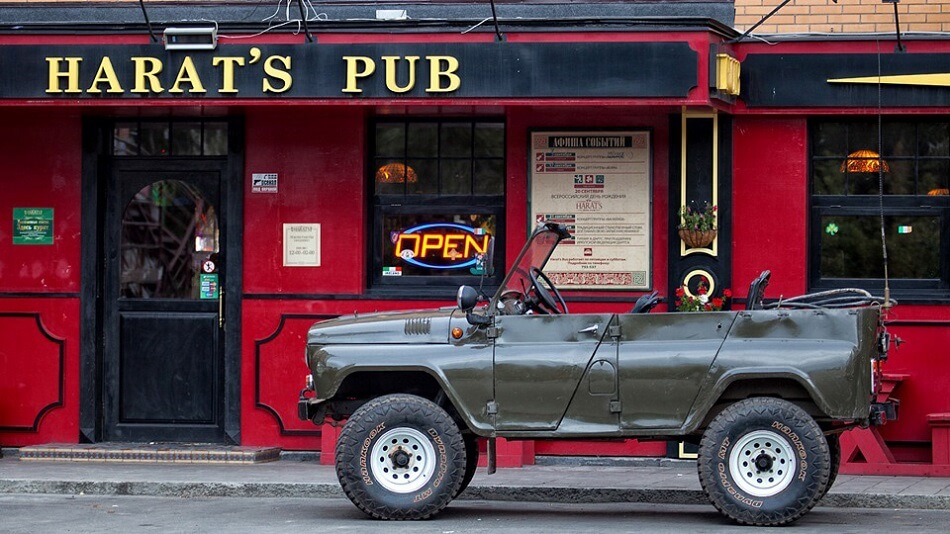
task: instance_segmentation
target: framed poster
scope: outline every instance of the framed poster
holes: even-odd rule
[[[534,226],[547,222],[563,223],[573,237],[561,243],[545,267],[545,272],[558,287],[564,289],[598,289],[643,290],[652,288],[651,227],[652,199],[651,133],[647,130],[605,131],[536,131],[530,133],[531,154],[529,211]]]

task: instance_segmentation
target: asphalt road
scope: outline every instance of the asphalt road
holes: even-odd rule
[[[258,498],[189,498],[113,496],[0,494],[0,532],[11,534],[82,533],[201,533],[218,532],[231,534],[306,533],[384,533],[462,534],[483,532],[529,534],[588,533],[592,534],[645,533],[653,534],[690,532],[735,533],[738,527],[722,517],[710,506],[694,506],[631,504],[561,504],[472,501],[454,501],[437,519],[421,522],[386,522],[370,520],[348,501],[340,499]],[[950,511],[825,508],[818,507],[790,528],[743,528],[746,532],[796,534],[822,532],[866,534],[872,532],[946,533],[950,518]]]

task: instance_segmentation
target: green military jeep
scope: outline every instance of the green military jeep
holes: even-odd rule
[[[489,304],[477,308],[478,294],[472,287],[460,287],[457,308],[347,316],[318,323],[309,330],[306,360],[311,373],[298,401],[299,416],[316,424],[345,422],[336,447],[336,471],[345,493],[361,510],[378,519],[425,519],[439,512],[470,483],[478,462],[478,438],[486,438],[489,472],[494,472],[495,439],[607,439],[672,440],[698,444],[698,472],[704,490],[717,510],[741,524],[782,525],[802,517],[822,498],[836,476],[840,459],[839,433],[896,418],[896,407],[871,402],[890,340],[880,323],[880,303],[865,293],[866,302],[827,306],[792,299],[777,305],[763,306],[767,272],[753,283],[745,310],[698,313],[647,313],[658,301],[656,293],[641,298],[630,313],[568,313],[566,302],[542,270],[558,243],[570,235],[563,227],[547,223],[534,232]],[[842,303],[836,294],[824,302]]]

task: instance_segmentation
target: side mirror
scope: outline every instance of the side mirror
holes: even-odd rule
[[[491,318],[484,315],[476,315],[473,310],[478,301],[478,292],[470,286],[463,285],[459,287],[457,294],[457,304],[458,308],[466,313],[466,319],[469,324],[477,326],[482,325],[487,325],[491,323]]]
[[[478,300],[478,292],[473,288],[466,285],[461,285],[458,290],[456,301],[459,309],[468,312],[473,310]]]

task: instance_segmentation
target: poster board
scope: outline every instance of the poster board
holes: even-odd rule
[[[544,271],[559,289],[589,289],[644,290],[652,288],[651,225],[651,193],[652,189],[651,134],[648,130],[594,130],[590,131],[535,131],[530,133],[530,215],[533,227],[546,222],[566,224],[573,237],[560,243]]]

